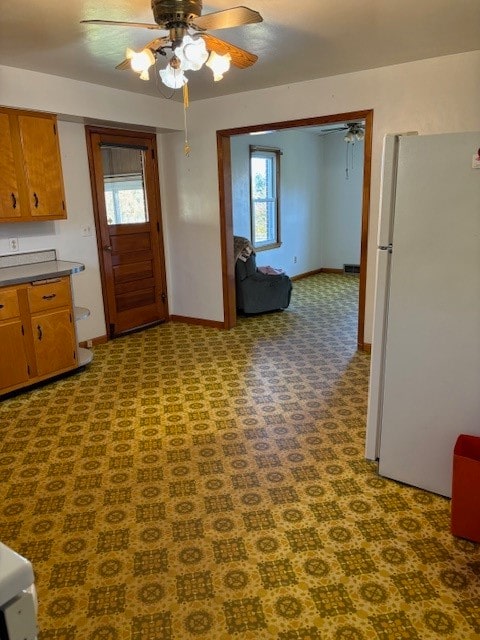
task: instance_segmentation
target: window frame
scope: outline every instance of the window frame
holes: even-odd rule
[[[282,153],[281,148],[251,145],[249,147],[249,174],[250,196],[250,219],[252,244],[257,252],[281,247],[280,203],[280,160]],[[272,177],[274,182],[274,198],[253,199],[252,178],[252,157],[272,157],[274,160],[274,169],[272,173]],[[255,209],[254,204],[258,202],[273,202],[274,204],[274,241],[258,245],[255,236]]]

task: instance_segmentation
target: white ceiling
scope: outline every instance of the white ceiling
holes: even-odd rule
[[[244,70],[232,68],[221,82],[214,83],[209,68],[189,73],[190,100],[194,100],[285,84],[410,61],[480,49],[480,0],[301,0],[244,0],[249,7],[260,12],[264,19],[262,23],[212,32],[216,36],[257,54],[260,58],[254,66]],[[156,81],[142,82],[132,70],[120,71],[114,68],[125,56],[125,47],[140,49],[157,35],[154,30],[79,24],[81,19],[103,19],[154,23],[149,0],[3,0],[0,22],[0,64],[32,70],[156,96],[160,95]],[[211,0],[203,7],[203,14],[236,6],[235,0]]]

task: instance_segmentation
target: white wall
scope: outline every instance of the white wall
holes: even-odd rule
[[[361,227],[364,151],[364,142],[357,141],[348,147],[348,180],[346,176],[346,154],[347,148],[343,131],[321,136],[305,129],[297,130],[291,129],[264,135],[239,135],[231,138],[232,199],[234,235],[250,237],[249,145],[276,147],[282,149],[281,166],[281,248],[257,252],[257,266],[269,265],[283,268],[289,275],[294,276],[325,268],[343,269],[344,264],[360,264]]]
[[[131,93],[33,72],[0,67],[0,105],[59,113],[58,129],[64,179],[68,220],[49,222],[0,224],[0,254],[9,254],[8,238],[18,238],[19,252],[26,252],[41,249],[56,249],[58,258],[82,262],[85,266],[85,271],[72,277],[72,284],[75,304],[90,308],[91,315],[77,324],[77,330],[79,341],[106,335],[104,313],[87,154],[84,120],[161,130],[183,128],[183,109],[179,104]],[[80,230],[82,225],[91,225],[92,236],[83,237]]]
[[[360,252],[363,180],[364,158],[364,144],[362,140],[347,144],[344,140],[344,132],[336,132],[321,137],[321,142],[324,155],[324,170],[322,176],[323,205],[322,218],[322,245],[323,267],[338,269],[343,269],[344,264],[360,264]]]
[[[322,155],[317,136],[304,131],[286,130],[270,134],[254,136],[245,135],[233,137],[231,141],[233,220],[234,234],[250,238],[250,223],[249,148],[250,144],[278,148],[283,152],[280,161],[280,193],[281,247],[271,250],[257,251],[257,266],[269,265],[282,268],[291,276],[316,270],[322,266],[321,245],[321,231],[322,191],[320,178],[322,174]]]
[[[170,313],[219,321],[223,320],[216,130],[374,108],[371,204],[369,246],[375,246],[377,227],[382,139],[385,133],[412,130],[422,133],[438,133],[480,129],[479,105],[480,101],[480,51],[349,74],[191,103],[188,115],[191,151],[189,158],[183,155],[183,135],[179,133],[160,134],[159,141],[162,203],[167,257]],[[62,119],[79,117],[180,131],[183,127],[183,110],[181,104],[23,70],[0,66],[0,105],[42,110],[63,114]],[[82,259],[75,250],[80,244],[79,233],[63,231],[69,225],[91,220],[91,200],[90,185],[85,176],[76,178],[66,169],[67,209],[73,204],[72,221],[55,223],[45,230],[44,242],[37,235],[23,237],[17,225],[21,251],[30,241],[44,244],[43,248],[58,248],[61,256]],[[86,163],[82,125],[70,123],[72,128],[62,126],[61,137],[62,154],[72,154],[67,163]],[[83,287],[87,299],[77,299],[77,303],[97,308],[100,297],[99,282],[93,259]],[[371,340],[375,253],[369,250],[365,341]],[[7,225],[1,225],[2,238],[12,237]],[[84,249],[88,257],[93,247],[87,243]],[[71,140],[62,142],[63,134]]]
[[[189,158],[184,157],[182,136],[178,134],[163,136],[162,146],[164,173],[163,185],[168,184],[163,210],[169,232],[168,239],[171,255],[171,291],[173,295],[173,307],[180,309],[183,315],[222,320],[222,299],[218,185],[217,168],[216,130],[368,109],[374,108],[369,249],[367,276],[365,341],[371,342],[375,253],[371,248],[375,246],[377,230],[381,153],[384,133],[416,130],[422,133],[438,133],[480,129],[479,105],[480,101],[480,51],[381,68],[197,102],[193,102],[189,111],[189,127],[192,152]],[[202,295],[201,305],[197,305],[197,298]]]

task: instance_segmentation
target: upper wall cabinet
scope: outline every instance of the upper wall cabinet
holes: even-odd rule
[[[0,222],[66,219],[66,212],[63,179],[56,121],[56,116],[52,114],[36,113],[0,107]]]

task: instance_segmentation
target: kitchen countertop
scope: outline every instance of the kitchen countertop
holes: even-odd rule
[[[61,260],[49,260],[51,261],[40,262],[0,268],[0,286],[6,286],[41,280],[45,280],[78,273],[84,270],[85,266],[80,263]]]

